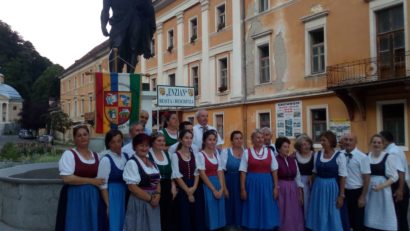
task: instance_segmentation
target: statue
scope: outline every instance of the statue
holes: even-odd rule
[[[153,55],[150,44],[152,41],[153,35],[156,29],[155,12],[154,8],[152,4],[152,0],[103,0],[103,8],[101,14],[101,28],[104,36],[109,36],[111,52],[110,50],[109,60],[110,72],[117,72],[122,69],[124,65],[126,65],[128,73],[134,73],[135,67],[138,62],[138,56],[142,54],[145,59],[150,59]],[[109,33],[107,27],[108,21],[112,27]],[[109,11],[111,7],[112,14],[111,18]]]

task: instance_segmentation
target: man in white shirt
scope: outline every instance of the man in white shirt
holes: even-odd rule
[[[193,132],[193,126],[191,122],[187,121],[184,121],[179,124],[179,131],[188,130],[192,132]],[[168,149],[168,153],[171,155],[177,151],[178,144],[180,143],[179,141],[169,147]],[[192,143],[191,148],[194,154],[198,152],[199,152],[199,149],[196,145]],[[178,138],[179,140],[179,137]]]
[[[199,109],[196,113],[196,117],[198,124],[196,124],[193,128],[194,135],[193,140],[194,138],[193,143],[200,149],[202,149],[202,143],[203,133],[209,130],[213,130],[217,131],[216,128],[212,127],[213,126],[208,125],[208,112],[204,109]],[[218,135],[217,143],[218,149],[221,149],[221,144],[222,146],[223,142],[219,134]]]
[[[143,133],[144,133],[144,127],[143,123],[138,122],[130,124],[129,129],[129,135],[131,139],[131,141],[127,144],[122,147],[122,152],[127,154],[129,158],[131,158],[135,152],[133,146],[133,138],[137,135]]]
[[[346,134],[344,137],[344,144],[345,152],[347,163],[347,168],[348,176],[346,180],[345,191],[346,197],[346,201],[349,217],[350,225],[353,231],[361,231],[365,230],[364,223],[364,208],[366,201],[366,195],[367,195],[371,172],[369,158],[368,160],[367,155],[362,152],[356,147],[357,143],[357,137],[353,134]]]
[[[272,144],[272,137],[273,135],[271,129],[267,127],[264,127],[259,130],[262,132],[264,139],[264,143],[265,147],[269,148],[276,157],[277,153],[276,149],[275,144]]]
[[[141,110],[139,114],[139,122],[141,122],[143,124],[144,128],[144,133],[148,135],[151,135],[152,131],[150,127],[146,126],[149,119],[149,113],[145,110]]]
[[[398,230],[401,231],[405,230],[408,231],[409,227],[407,219],[407,214],[409,203],[409,188],[406,182],[409,180],[408,163],[404,151],[394,143],[394,138],[392,133],[388,131],[381,131],[379,134],[383,137],[385,144],[385,152],[395,156],[398,161],[397,166],[399,177],[398,181],[392,185],[392,190],[395,202],[395,206],[396,214],[398,222]]]

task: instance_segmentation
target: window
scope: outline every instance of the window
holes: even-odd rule
[[[197,39],[198,35],[198,25],[197,18],[194,18],[190,20],[190,43],[194,43]]]
[[[218,133],[222,140],[223,140],[224,134],[224,123],[223,114],[216,114],[215,116],[215,120],[216,124],[215,126]]]
[[[327,112],[325,108],[318,108],[316,109],[312,109],[310,110],[311,118],[311,122],[312,136],[313,140],[315,143],[319,143],[320,141],[320,134],[325,131],[327,130]]]
[[[268,10],[268,0],[256,0],[258,1],[258,5],[259,13],[263,12],[267,10]]]
[[[81,77],[81,86],[84,86],[85,82],[85,74],[83,73]]]
[[[217,21],[216,19],[217,25],[217,31],[219,31],[223,29],[224,28],[225,28],[226,21],[224,20],[226,19],[225,14],[225,4],[218,6],[216,11],[217,13]]]
[[[405,103],[390,103],[388,104],[382,104],[380,105],[381,113],[382,126],[381,130],[385,130],[390,131],[393,135],[396,144],[400,146],[404,146],[406,145],[405,140]]]
[[[13,109],[14,111],[17,110],[17,106],[13,106]]]
[[[192,85],[194,88],[194,95],[197,96],[199,95],[199,67],[197,66],[191,68]]]
[[[67,113],[70,117],[71,115],[71,103],[69,102],[67,106],[67,112],[69,113]]]
[[[98,66],[98,72],[102,72],[102,65],[100,63]]]
[[[261,128],[266,127],[270,128],[271,127],[270,123],[271,125],[270,118],[270,112],[261,112],[259,113],[258,114],[258,127]]]
[[[88,112],[92,112],[92,99],[93,99],[92,95],[90,95],[88,96],[89,100],[88,107]]]
[[[192,123],[190,124],[194,124],[194,118],[195,117],[191,116],[186,119],[190,122]]]
[[[269,49],[269,45],[267,44],[263,45],[258,47],[259,57],[259,82],[260,84],[267,83],[270,81],[270,68]]]
[[[175,74],[171,74],[167,77],[169,77],[169,85],[171,86],[175,86]]]
[[[219,92],[223,92],[227,90],[228,88],[228,63],[227,58],[223,58],[218,60],[219,70],[219,81],[218,90]]]
[[[155,39],[153,38],[150,43],[150,47],[151,55],[154,56],[155,56]]]
[[[84,98],[81,99],[81,103],[80,114],[83,115],[84,113],[85,107],[84,104],[85,106],[84,102],[85,102]]]
[[[172,52],[172,50],[174,46],[174,32],[173,30],[169,30],[168,33],[168,49],[167,47],[168,52]]]
[[[69,91],[71,88],[71,78],[68,82],[68,85],[67,90]]]
[[[74,117],[77,117],[78,113],[78,109],[77,100],[75,100],[74,103]]]
[[[156,91],[157,89],[157,85],[156,78],[152,78],[151,81],[152,87],[152,91]]]
[[[377,32],[377,43],[378,59],[380,64],[379,69],[381,78],[385,78],[397,76],[405,77],[405,45],[404,22],[404,18],[403,5],[399,5],[382,10],[376,12]]]
[[[309,32],[310,40],[310,49],[311,59],[310,57],[311,65],[311,74],[323,73],[325,70],[325,56],[324,35],[324,30],[325,29],[322,28],[315,30]]]

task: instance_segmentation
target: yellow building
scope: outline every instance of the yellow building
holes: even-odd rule
[[[367,152],[370,136],[384,129],[391,130],[396,138],[396,142],[409,154],[409,131],[410,90],[409,15],[410,7],[406,0],[348,0],[342,1],[320,0],[174,0],[156,0],[154,4],[156,12],[157,28],[152,45],[156,56],[148,60],[142,59],[135,72],[150,73],[149,88],[155,91],[157,85],[170,85],[191,86],[196,88],[196,108],[178,109],[181,119],[194,121],[194,113],[199,107],[208,109],[210,122],[223,134],[225,145],[229,145],[230,132],[237,129],[244,132],[249,142],[249,135],[255,128],[267,126],[272,128],[275,137],[282,135],[294,137],[301,133],[307,133],[318,143],[318,134],[329,129],[341,133],[351,131],[358,136],[360,149]],[[92,68],[107,70],[106,62],[100,60]],[[73,98],[63,103],[74,114],[73,106]],[[82,73],[78,67],[70,76],[80,78]],[[63,79],[62,89],[68,84],[69,78]]]

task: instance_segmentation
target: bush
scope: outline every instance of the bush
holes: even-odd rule
[[[16,148],[13,143],[5,143],[3,147],[0,152],[0,159],[7,160],[17,161],[20,157],[20,153],[19,152]]]
[[[0,152],[0,160],[4,160],[19,161],[26,163],[41,162],[52,162],[56,161],[60,158],[63,151],[61,150],[54,150],[50,144],[38,143],[20,143],[16,144],[10,143],[6,143],[3,148]]]

